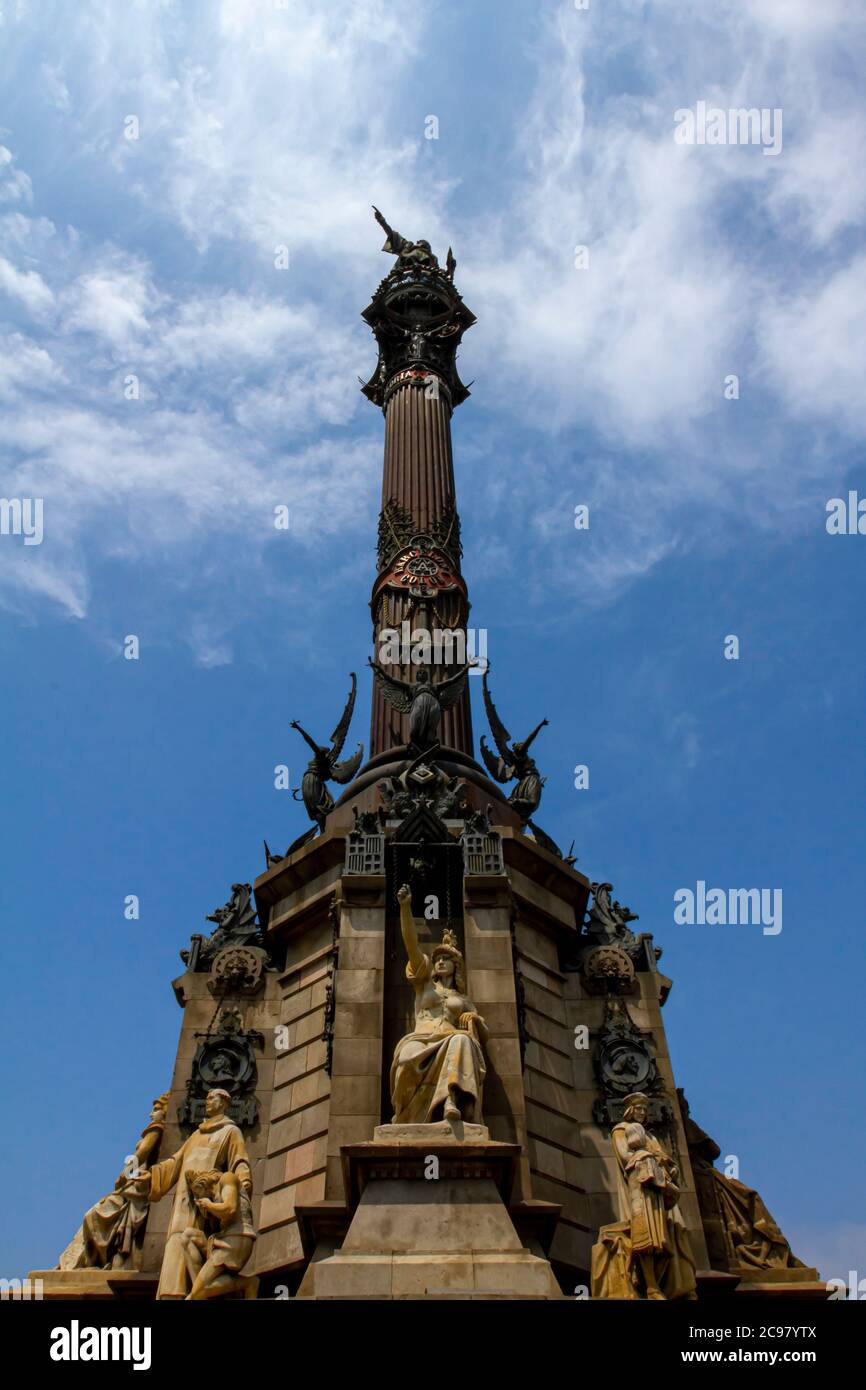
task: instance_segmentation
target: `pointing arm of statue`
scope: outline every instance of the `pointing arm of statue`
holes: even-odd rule
[[[382,251],[399,256],[405,248],[409,247],[413,244],[391,228],[380,211],[373,205],[374,216],[386,235],[386,241]]]
[[[412,971],[417,974],[423,964],[424,956],[418,941],[417,931],[412,913],[411,900],[411,888],[407,885],[403,885],[398,889],[397,896],[400,908],[401,931]]]
[[[298,731],[316,756],[328,751],[319,746],[315,741],[299,723],[294,719],[289,726]]]

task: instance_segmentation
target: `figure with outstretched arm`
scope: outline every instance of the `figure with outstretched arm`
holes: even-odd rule
[[[406,976],[415,993],[415,1028],[396,1045],[391,1071],[391,1093],[394,1123],[482,1122],[482,1095],[486,1069],[482,1046],[488,1034],[484,1021],[465,992],[465,966],[453,932],[446,928],[441,943],[433,947],[429,954],[422,949],[412,912],[410,887],[403,885],[398,891],[402,937],[407,956]]]
[[[477,662],[474,657],[453,675],[435,684],[432,682],[430,667],[419,666],[414,682],[408,682],[387,673],[382,666],[368,658],[368,663],[389,704],[400,713],[409,713],[410,742],[420,750],[430,749],[437,741],[442,713],[454,705],[465,688],[468,671]]]
[[[497,759],[488,747],[483,736],[480,741],[480,750],[487,769],[495,780],[503,784],[513,780],[517,782],[509,797],[509,802],[525,824],[538,808],[545,780],[540,776],[536,762],[529,754],[528,750],[541,730],[549,723],[544,718],[523,741],[515,741],[500,719],[490,693],[488,682],[489,663],[483,677],[483,697],[492,733],[499,755]]]
[[[404,265],[411,264],[438,269],[438,259],[433,253],[429,242],[423,239],[414,242],[402,236],[389,225],[380,210],[373,205],[374,216],[386,235],[386,241],[382,248],[384,252],[397,256],[397,269]],[[453,278],[453,266],[450,272]]]
[[[363,745],[359,744],[356,753],[347,759],[339,761],[353,714],[357,687],[356,674],[351,672],[351,687],[348,699],[340,720],[332,734],[329,743],[321,745],[294,719],[290,726],[300,734],[314,754],[304,773],[300,791],[308,815],[322,830],[326,818],[334,806],[334,800],[325,784],[331,779],[344,786],[354,778],[363,757]],[[297,788],[294,794],[297,800]]]

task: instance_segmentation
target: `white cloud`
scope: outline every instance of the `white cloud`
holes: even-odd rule
[[[862,227],[866,218],[866,182],[855,173],[866,165],[866,122],[861,112],[847,112],[840,115],[826,114],[803,140],[787,149],[773,186],[768,190],[767,206],[776,218],[781,233],[791,237],[802,238],[815,247],[814,260],[819,261],[837,234],[851,227]]]
[[[813,40],[817,34],[829,32],[837,33],[846,22],[857,20],[858,0],[822,0],[819,5],[812,0],[761,0],[752,9],[752,17],[759,23],[791,40]]]
[[[0,255],[0,291],[21,301],[33,315],[40,316],[50,310],[54,301],[53,293],[37,271],[21,271]]]
[[[770,379],[792,417],[807,419],[821,418],[846,428],[852,435],[862,437],[866,431],[866,255],[860,256],[811,289],[786,295],[777,302],[764,304],[759,322],[763,362]]]
[[[197,665],[207,669],[212,669],[231,664],[233,659],[232,649],[219,629],[202,619],[198,619],[193,622],[187,639]]]
[[[18,333],[10,333],[0,337],[0,397],[9,398],[23,392],[38,391],[63,384],[64,376],[45,349]]]
[[[374,478],[381,439],[355,388],[374,351],[356,313],[370,291],[377,236],[368,205],[375,200],[402,230],[457,249],[461,288],[480,317],[463,350],[462,375],[479,377],[480,399],[545,440],[543,465],[508,448],[508,429],[487,428],[484,444],[503,459],[495,471],[479,464],[471,500],[505,525],[517,498],[530,527],[555,547],[565,545],[573,501],[587,500],[618,519],[616,542],[570,556],[567,582],[601,602],[687,544],[722,544],[748,518],[761,526],[775,504],[752,506],[755,495],[779,497],[797,517],[829,454],[819,446],[790,450],[789,425],[809,421],[860,436],[863,272],[850,235],[862,227],[865,197],[852,172],[862,160],[864,125],[833,62],[851,35],[855,15],[848,3],[744,5],[726,0],[699,14],[684,0],[649,9],[639,0],[586,17],[567,6],[541,16],[531,57],[538,77],[528,104],[502,133],[494,194],[473,217],[453,192],[462,149],[436,162],[404,114],[439,31],[427,6],[397,12],[384,0],[278,7],[227,0],[217,7],[138,7],[119,16],[84,5],[75,29],[33,45],[48,100],[70,106],[60,133],[82,179],[113,208],[99,224],[126,228],[113,242],[22,213],[29,181],[4,147],[0,177],[18,177],[18,210],[1,220],[8,248],[0,280],[33,313],[63,310],[32,346],[33,400],[26,404],[27,372],[6,366],[0,388],[17,394],[8,437],[32,473],[52,465],[51,484],[67,499],[70,544],[134,556],[155,540],[192,545],[224,516],[252,517],[256,495],[283,500],[287,483],[310,536],[337,516],[350,528],[371,502],[360,480]],[[775,161],[751,149],[682,148],[673,141],[673,111],[700,98],[785,107],[785,150]],[[722,382],[737,372],[747,406],[725,406]],[[123,403],[125,372],[141,376],[141,401]],[[327,436],[366,419],[364,442]],[[140,140],[123,140],[122,115],[139,115]],[[590,269],[573,268],[575,244],[590,246]],[[274,270],[274,247],[289,246],[291,269]],[[758,427],[737,433],[732,412],[744,409]],[[45,408],[53,370],[57,397]]]
[[[119,258],[116,264],[106,264],[84,274],[71,286],[67,296],[68,306],[66,328],[92,332],[103,338],[114,348],[126,349],[133,340],[147,332],[149,311],[156,307],[157,299],[145,267],[139,263],[125,264]]]
[[[43,62],[40,73],[49,100],[56,109],[64,113],[70,112],[71,100],[69,90],[62,76],[59,66]]]
[[[14,168],[14,159],[11,151],[6,147],[0,144],[0,203],[29,203],[32,198],[32,185],[28,175],[21,170]]]

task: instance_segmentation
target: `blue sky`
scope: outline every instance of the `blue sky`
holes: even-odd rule
[[[829,1277],[864,1267],[861,981],[863,965],[863,537],[826,534],[826,500],[866,486],[863,20],[846,0],[689,3],[424,4],[346,3],[0,3],[0,405],[3,497],[44,497],[43,544],[0,535],[0,697],[5,735],[3,1082],[10,1119],[0,1160],[10,1192],[0,1247],[6,1277],[53,1263],[87,1207],[109,1186],[170,1076],[181,1017],[170,988],[180,950],[236,882],[260,872],[262,837],[281,850],[304,827],[302,808],[273,786],[273,766],[287,761],[297,786],[304,752],[288,721],[329,732],[355,669],[361,684],[352,739],[367,739],[369,600],[379,496],[383,418],[358,393],[376,357],[360,312],[387,267],[371,202],[402,232],[456,250],[459,286],[478,320],[461,349],[461,376],[476,383],[453,425],[473,624],[486,629],[499,712],[517,736],[547,715],[536,751],[547,780],[539,821],[653,930],[674,988],[664,1013],[676,1072],[697,1118],[758,1188],[798,1254]],[[783,931],[674,924],[673,893],[702,879],[712,886],[782,888]],[[784,149],[676,144],[674,112],[698,103],[783,110]],[[573,529],[576,504],[590,505],[590,530]],[[290,506],[290,531],[274,530],[273,508]],[[723,659],[725,635],[739,635],[740,661]],[[128,633],[141,639],[139,662],[121,656]],[[573,789],[575,764],[590,766],[589,790]],[[129,893],[142,899],[138,923],[122,914]],[[589,268],[575,269],[575,246],[589,247]],[[289,247],[289,269],[275,269],[275,247]],[[739,399],[724,399],[728,375],[739,376]],[[485,726],[475,681],[476,737]]]

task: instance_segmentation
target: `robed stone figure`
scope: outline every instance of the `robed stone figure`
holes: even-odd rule
[[[405,885],[398,890],[402,934],[408,957],[406,975],[415,993],[415,1028],[397,1044],[391,1070],[391,1093],[394,1123],[432,1123],[442,1120],[482,1123],[482,1095],[486,1068],[481,1044],[488,1034],[484,1022],[465,993],[464,962],[452,933],[446,930],[442,942],[428,954],[421,949],[411,909],[411,890]]]
[[[60,1257],[57,1267],[64,1270],[86,1267],[102,1269],[127,1270],[137,1267],[149,1209],[147,1200],[140,1190],[140,1185],[129,1181],[142,1175],[157,1157],[165,1126],[170,1093],[165,1093],[154,1102],[149,1122],[143,1131],[127,1166],[117,1179],[114,1191],[101,1198],[85,1215],[76,1236]]]
[[[665,1300],[696,1297],[695,1263],[679,1207],[678,1167],[655,1136],[645,1128],[648,1112],[648,1099],[643,1093],[633,1093],[624,1100],[623,1120],[612,1128],[611,1139],[617,1162],[622,1221],[601,1228],[598,1242],[592,1249],[592,1298]]]
[[[176,1187],[156,1299],[183,1299],[190,1291],[191,1285],[185,1253],[185,1232],[192,1228],[203,1229],[204,1217],[188,1184],[187,1175],[216,1170],[236,1174],[239,1186],[249,1197],[252,1190],[251,1170],[247,1151],[241,1131],[226,1115],[231,1100],[228,1091],[216,1088],[208,1093],[205,1103],[205,1119],[186,1140],[172,1157],[156,1164],[138,1180],[151,1204]]]

